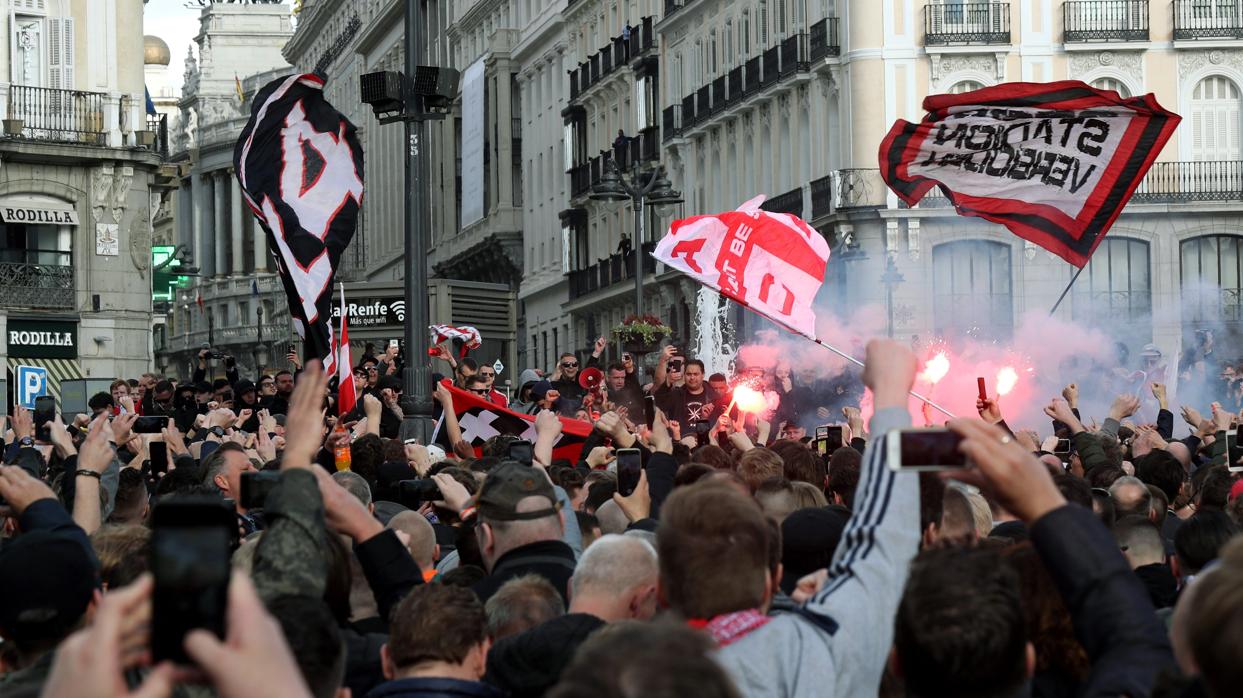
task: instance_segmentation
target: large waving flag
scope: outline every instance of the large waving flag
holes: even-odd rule
[[[932,187],[939,186],[961,215],[981,217],[1006,226],[1011,232],[1042,247],[1077,266],[1084,266],[1176,128],[1181,117],[1162,108],[1152,95],[1123,99],[1115,92],[1095,89],[1077,80],[1048,83],[1007,83],[966,93],[928,96],[923,104],[928,115],[917,125],[899,119],[881,144],[879,156],[881,173],[888,186],[908,205],[915,205]]]
[[[828,244],[820,233],[796,216],[766,211],[760,208],[766,197],[758,196],[746,202],[735,211],[694,217],[674,222],[666,236],[658,243],[653,255],[665,264],[687,274],[731,299],[810,338],[815,339],[815,316],[812,306],[815,296],[823,282],[826,265],[830,254]]]
[[[454,410],[457,416],[463,439],[474,448],[476,456],[482,455],[482,447],[491,437],[509,434],[535,443],[536,437],[533,415],[518,413],[487,401],[478,395],[453,387],[446,380],[445,384],[452,394]],[[587,422],[561,417],[562,433],[553,450],[553,458],[578,462],[583,444],[594,427]],[[437,419],[432,441],[443,447],[447,453],[452,453],[452,445],[443,426],[443,413]]]
[[[353,375],[353,364],[348,335],[348,324],[343,283],[341,289],[340,318],[340,330],[337,353],[338,401],[339,416],[344,416],[354,409],[356,402],[356,388]]]
[[[252,114],[234,149],[235,168],[244,197],[266,233],[298,332],[304,338],[307,358],[319,358],[330,374],[337,370],[336,346],[331,319],[331,289],[341,255],[353,237],[363,194],[363,152],[353,125],[323,98],[323,79],[310,73],[275,79],[257,93],[252,102]]]

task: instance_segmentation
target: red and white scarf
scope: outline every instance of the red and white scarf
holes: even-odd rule
[[[748,609],[719,615],[707,620],[701,619],[692,619],[687,622],[690,627],[704,630],[710,634],[719,647],[726,647],[767,624],[772,619],[756,609]]]

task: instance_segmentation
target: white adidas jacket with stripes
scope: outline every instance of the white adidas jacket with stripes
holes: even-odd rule
[[[838,698],[875,697],[892,641],[895,614],[907,580],[909,563],[916,554],[920,537],[918,476],[913,473],[895,474],[886,467],[884,435],[890,430],[909,427],[912,420],[905,408],[887,408],[874,414],[870,423],[871,440],[865,452],[855,499],[855,509],[839,543],[824,588],[797,612],[781,614],[749,635],[723,648],[717,656],[744,696],[755,698],[763,696]]]

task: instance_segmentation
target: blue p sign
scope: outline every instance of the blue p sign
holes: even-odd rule
[[[19,365],[15,367],[16,386],[19,405],[28,409],[33,409],[37,398],[48,394],[47,369],[40,367]]]

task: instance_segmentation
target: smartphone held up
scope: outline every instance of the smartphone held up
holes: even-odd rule
[[[962,436],[948,429],[940,428],[919,429],[913,428],[891,431],[886,436],[886,448],[888,467],[893,471],[906,472],[956,470],[969,467],[969,463],[959,447],[962,441]]]

